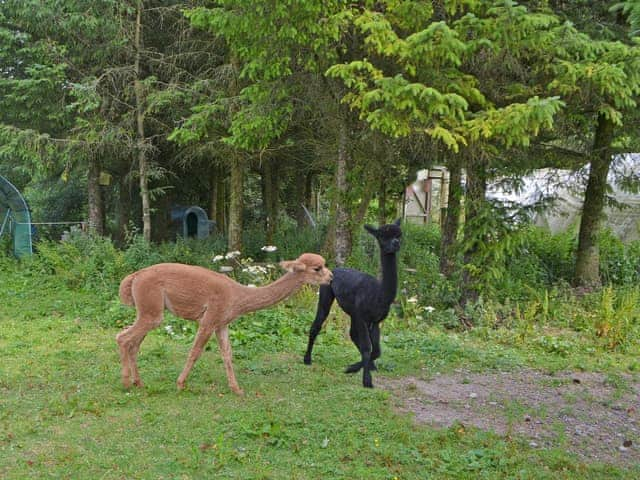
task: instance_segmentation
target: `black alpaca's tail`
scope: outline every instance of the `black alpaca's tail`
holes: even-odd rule
[[[310,329],[308,345],[304,358],[304,364],[311,365],[311,356],[314,343],[317,336],[321,330],[323,324],[329,313],[335,297],[335,295],[330,284],[320,286],[318,305],[315,319]]]

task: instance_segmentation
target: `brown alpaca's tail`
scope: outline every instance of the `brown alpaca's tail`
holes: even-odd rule
[[[119,291],[119,295],[121,302],[125,305],[134,306],[134,301],[132,293],[132,284],[135,277],[135,273],[129,275],[122,280],[120,284]]]

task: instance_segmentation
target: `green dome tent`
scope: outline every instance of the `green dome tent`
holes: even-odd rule
[[[13,239],[13,251],[15,256],[19,258],[23,256],[32,254],[32,239],[30,214],[26,202],[15,186],[2,176],[0,176],[0,237],[5,233],[11,234]]]

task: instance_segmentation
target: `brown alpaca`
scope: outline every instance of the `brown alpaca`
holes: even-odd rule
[[[279,263],[288,272],[273,283],[263,287],[248,287],[240,284],[226,276],[201,267],[171,263],[157,264],[130,274],[121,281],[119,292],[122,303],[134,306],[137,310],[137,318],[134,324],[125,329],[116,336],[122,364],[122,382],[127,389],[132,384],[143,387],[138,371],[136,358],[141,344],[148,332],[161,324],[165,307],[175,315],[185,319],[198,321],[199,325],[193,345],[184,368],[177,381],[178,388],[183,389],[189,373],[211,336],[215,331],[231,391],[243,395],[234,375],[228,325],[240,315],[276,304],[294,293],[305,284],[325,284],[330,282],[332,275],[321,256],[305,252],[296,260]]]

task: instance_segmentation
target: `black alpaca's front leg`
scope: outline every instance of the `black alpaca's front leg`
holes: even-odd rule
[[[308,365],[312,364],[311,356],[313,347],[317,336],[321,330],[322,326],[328,315],[335,297],[330,285],[321,285],[319,292],[319,297],[316,316],[311,326],[309,334],[308,346],[304,358],[304,363]]]
[[[372,346],[371,363],[370,361],[371,370],[375,371],[378,369],[374,362],[381,356],[380,339],[380,323],[373,323],[370,328],[370,335]]]

